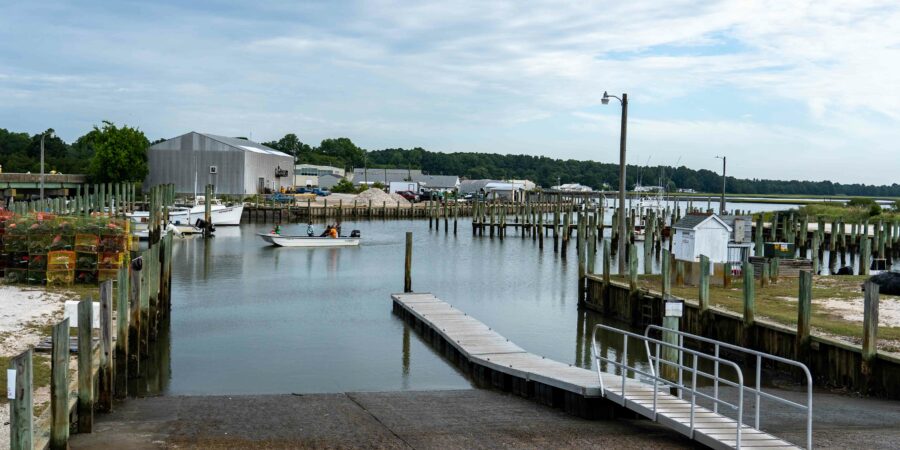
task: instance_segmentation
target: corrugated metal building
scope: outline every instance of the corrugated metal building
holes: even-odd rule
[[[174,183],[177,193],[193,193],[196,187],[202,194],[205,184],[213,184],[217,194],[244,195],[261,193],[266,189],[276,190],[292,183],[294,160],[292,156],[248,140],[195,132],[191,132],[153,145],[148,150],[149,174],[144,183],[144,188],[163,183]]]

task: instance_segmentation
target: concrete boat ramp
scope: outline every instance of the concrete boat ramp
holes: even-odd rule
[[[413,324],[418,331],[447,357],[478,382],[521,395],[534,398],[540,402],[586,418],[606,417],[619,406],[664,425],[703,445],[713,448],[735,448],[737,444],[737,421],[697,405],[691,412],[691,402],[670,394],[668,388],[655,391],[653,386],[630,378],[623,378],[617,375],[594,372],[555,361],[527,352],[481,322],[429,293],[392,294],[394,312]],[[790,443],[744,424],[741,431],[740,447],[758,449],[782,449],[797,448]],[[605,397],[600,383],[600,375],[606,388]]]

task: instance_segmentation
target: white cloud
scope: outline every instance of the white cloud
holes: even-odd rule
[[[546,153],[558,157],[591,157],[599,142],[616,147],[618,129],[615,111],[607,108],[597,120],[609,126],[596,128],[582,119],[597,109],[602,91],[629,92],[633,104],[628,141],[641,153],[655,152],[654,146],[673,148],[697,165],[721,147],[754,154],[754,161],[734,170],[745,177],[767,172],[799,177],[893,183],[895,169],[883,159],[893,160],[900,110],[900,32],[900,7],[895,2],[789,1],[556,2],[386,1],[301,6],[288,1],[255,5],[237,3],[212,12],[176,5],[144,4],[140,15],[124,9],[99,7],[85,11],[63,2],[19,5],[0,20],[0,91],[8,102],[0,105],[0,117],[23,118],[20,126],[42,129],[43,111],[56,110],[53,119],[82,124],[123,116],[164,137],[193,128],[228,134],[228,130],[252,130],[265,141],[293,131],[311,139],[343,134],[366,146],[418,145],[446,150]],[[48,17],[41,40],[25,30],[32,16]],[[724,98],[718,103],[697,101],[711,91]],[[769,161],[782,161],[771,172]]]

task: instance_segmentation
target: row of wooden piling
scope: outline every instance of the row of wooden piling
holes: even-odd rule
[[[663,250],[659,291],[639,288],[636,264],[630,264],[624,282],[612,280],[609,271],[611,260],[608,241],[604,241],[603,274],[599,276],[589,273],[579,280],[579,292],[586,292],[579,298],[582,305],[607,315],[631,322],[635,326],[643,326],[660,321],[666,329],[680,329],[683,320],[687,320],[689,327],[684,331],[705,336],[712,329],[718,334],[737,338],[720,340],[798,360],[810,366],[823,366],[812,347],[811,325],[813,273],[805,270],[799,272],[797,322],[791,354],[784,353],[783,346],[765,342],[766,334],[759,331],[756,318],[756,288],[779,283],[778,267],[779,259],[775,257],[762,266],[763,276],[755,276],[755,266],[747,259],[742,264],[742,277],[743,309],[739,320],[740,328],[723,332],[724,323],[716,323],[710,305],[710,260],[705,256],[700,257],[699,270],[697,316],[679,320],[665,316],[659,309],[666,301],[677,300],[671,293],[673,277],[677,286],[684,286],[683,269],[677,267],[685,262],[675,260],[667,250]],[[882,379],[885,372],[875,374],[878,361],[877,345],[879,285],[867,280],[864,285],[863,338],[859,351],[861,356],[858,369],[863,377],[863,383],[856,387],[865,392],[883,393]],[[830,378],[825,374],[817,374],[818,378],[831,385],[842,385],[847,380]],[[652,301],[650,317],[641,310]],[[629,249],[633,256],[635,248],[632,244]],[[726,314],[717,310],[716,315]]]
[[[92,432],[94,411],[108,413],[113,410],[113,399],[123,399],[147,390],[138,386],[151,368],[147,367],[161,328],[167,325],[171,305],[172,235],[161,236],[161,224],[165,222],[168,207],[174,199],[174,185],[153,187],[150,192],[150,243],[146,250],[132,253],[132,259],[123,262],[115,280],[107,280],[100,285],[99,312],[99,341],[95,346],[93,336],[93,301],[89,296],[78,303],[77,370],[75,380],[69,378],[70,319],[65,319],[53,325],[51,336],[51,357],[50,406],[40,418],[33,415],[33,349],[27,350],[11,360],[10,373],[14,378],[14,395],[10,402],[11,449],[20,450],[38,448],[67,449],[70,428],[79,433]],[[76,423],[69,423],[74,411]],[[112,330],[114,313],[116,329]]]
[[[25,214],[33,212],[47,212],[55,214],[78,215],[86,216],[92,213],[104,212],[109,214],[131,212],[135,210],[142,199],[137,198],[140,194],[133,183],[97,183],[80,185],[76,188],[73,196],[46,198],[42,200],[15,201],[8,205],[8,209],[18,214]]]
[[[872,260],[884,260],[885,267],[889,268],[900,253],[900,220],[862,220],[848,223],[841,217],[827,221],[825,217],[798,216],[792,212],[786,213],[775,212],[768,223],[764,222],[763,214],[757,214],[754,230],[754,237],[757,256],[762,254],[764,242],[783,242],[794,245],[796,257],[812,260],[814,273],[820,273],[826,266],[830,274],[838,273],[838,267],[853,266],[859,257],[857,275],[869,275]],[[825,254],[828,250],[827,261]]]

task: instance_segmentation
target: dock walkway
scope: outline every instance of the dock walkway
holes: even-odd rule
[[[414,320],[418,329],[436,345],[450,351],[446,352],[470,373],[488,380],[496,387],[505,388],[521,395],[537,397],[539,401],[564,408],[569,412],[586,416],[596,415],[597,408],[614,409],[614,405],[604,400],[598,373],[566,364],[529,353],[473,317],[428,293],[392,294],[394,311]],[[626,379],[623,394],[622,377],[611,374],[602,374],[606,391],[605,399],[666,426],[704,445],[714,448],[735,448],[737,421],[698,406],[694,410],[694,429],[690,425],[690,402],[669,394],[667,389],[656,391],[657,410],[653,411],[654,392],[652,386],[633,379]],[[784,449],[797,447],[776,437],[745,425],[741,432],[741,447],[757,449],[771,448]]]

